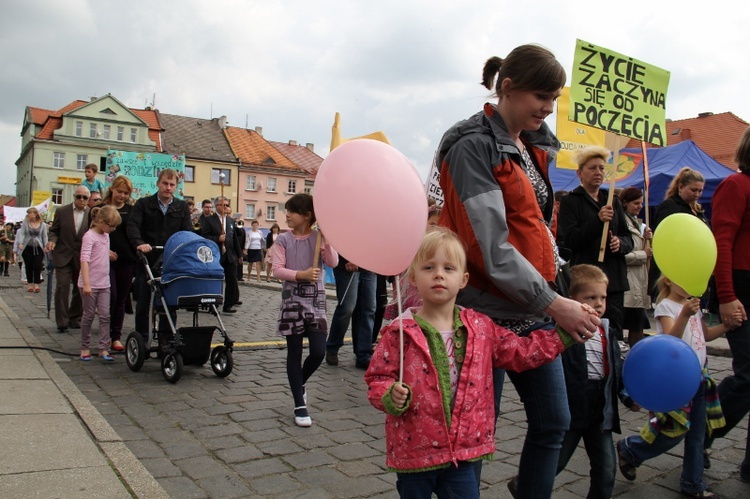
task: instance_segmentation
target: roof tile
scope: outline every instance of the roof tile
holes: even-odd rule
[[[259,134],[253,130],[249,130],[236,127],[227,127],[224,131],[231,147],[243,166],[256,166],[264,168],[269,168],[286,170],[294,172],[303,172],[307,171],[298,166],[275,148]]]
[[[700,149],[718,162],[734,170],[738,167],[734,162],[734,157],[737,146],[743,134],[750,124],[730,112],[725,112],[720,114],[706,113],[694,118],[670,121],[666,122],[667,145],[673,145],[686,140],[693,140]],[[640,142],[631,138],[626,147],[640,147]]]
[[[159,113],[164,129],[164,150],[174,153],[184,153],[187,157],[215,161],[236,162],[237,159],[230,146],[217,118],[208,120],[168,114],[164,113]]]

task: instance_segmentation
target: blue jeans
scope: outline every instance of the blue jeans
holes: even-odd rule
[[[397,490],[401,498],[417,499],[421,498],[430,499],[434,492],[439,499],[479,499],[479,489],[474,470],[475,464],[465,461],[460,461],[457,468],[453,464],[447,468],[415,473],[397,473]]]
[[[567,395],[561,358],[557,357],[553,362],[534,369],[518,373],[510,371],[507,372],[523,402],[526,413],[528,428],[518,468],[518,498],[550,498],[553,488],[560,451],[565,434],[570,424],[570,414],[567,401]]]
[[[637,467],[647,460],[660,455],[670,450],[684,440],[683,469],[680,480],[681,490],[690,493],[697,493],[707,489],[707,484],[702,480],[703,470],[703,450],[704,436],[706,429],[706,414],[705,385],[703,381],[693,399],[690,412],[690,431],[678,437],[669,437],[663,434],[659,434],[653,443],[649,444],[638,435],[628,437],[620,441],[620,451],[627,462]]]
[[[326,347],[327,351],[336,352],[343,346],[343,340],[356,307],[357,310],[357,320],[352,323],[352,338],[357,361],[368,362],[372,353],[372,343],[374,322],[376,290],[377,282],[375,273],[362,269],[356,272],[349,272],[343,269],[334,268],[337,296],[339,303],[336,307],[332,318]]]
[[[740,327],[726,334],[732,354],[733,375],[723,379],[718,388],[720,400],[726,421],[727,426],[714,430],[711,439],[706,441],[708,447],[714,438],[723,437],[744,418],[745,418],[750,410],[750,321],[745,321]],[[740,467],[742,478],[750,478],[750,428],[749,426],[744,459]]]
[[[518,470],[518,498],[551,498],[561,448],[564,436],[570,425],[570,413],[568,407],[566,388],[561,358],[557,357],[553,362],[534,369],[519,373],[507,371],[525,407],[528,427]],[[493,374],[496,416],[498,415],[505,374],[504,369],[494,369]],[[551,328],[555,325],[550,323],[537,323],[520,335],[525,336],[533,330]]]

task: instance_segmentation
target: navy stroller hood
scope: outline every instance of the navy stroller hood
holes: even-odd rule
[[[161,282],[166,284],[176,279],[186,277],[224,280],[224,270],[220,263],[220,252],[217,244],[190,231],[180,231],[171,236],[164,247],[162,274]]]

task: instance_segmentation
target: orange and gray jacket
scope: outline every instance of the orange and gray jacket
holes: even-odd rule
[[[553,192],[548,175],[548,166],[560,148],[560,143],[545,124],[536,132],[522,132],[521,138],[545,181],[549,194],[547,205],[540,209],[532,185],[522,167],[520,151],[509,135],[500,115],[491,104],[485,104],[483,111],[455,125],[443,135],[435,160],[441,174],[440,183],[445,200],[439,223],[457,233],[466,246],[469,277],[469,285],[460,293],[458,303],[475,309],[497,319],[519,319],[539,321],[545,319],[544,311],[558,295],[552,286],[556,276],[555,249],[546,226],[552,217]]]

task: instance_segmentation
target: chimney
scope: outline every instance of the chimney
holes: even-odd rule
[[[221,130],[225,129],[227,126],[227,119],[226,115],[222,115],[222,116],[218,118],[218,124]]]
[[[698,114],[698,118],[703,118],[711,116],[713,116],[713,112],[704,112]]]
[[[291,138],[288,142],[289,145],[295,146],[297,145],[297,141],[295,140],[291,140]]]
[[[314,144],[312,143],[306,143],[306,148],[312,152],[314,152]]]
[[[92,96],[91,98],[90,96],[90,102],[93,102],[97,100],[97,97],[96,96]]]
[[[263,128],[259,126],[256,126],[255,128],[255,132],[262,137],[263,135]]]
[[[680,131],[680,142],[684,141],[691,140],[691,129],[687,128],[685,128]]]

